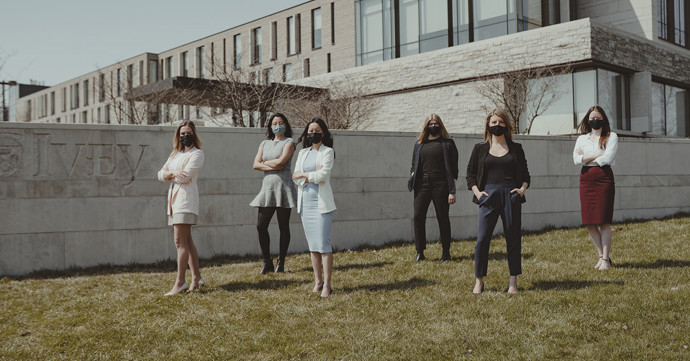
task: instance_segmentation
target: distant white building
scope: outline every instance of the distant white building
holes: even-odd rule
[[[554,82],[558,96],[551,106],[533,122],[532,134],[570,134],[590,105],[599,104],[607,111],[615,129],[622,134],[673,136],[690,136],[690,45],[686,39],[690,31],[690,12],[688,1],[668,0],[350,0],[314,0],[157,54],[145,53],[21,98],[17,102],[18,121],[62,123],[130,123],[139,114],[146,114],[145,124],[155,124],[187,119],[214,119],[208,123],[232,124],[233,111],[176,104],[174,95],[167,98],[171,103],[143,104],[128,101],[124,95],[137,88],[161,94],[177,89],[171,78],[184,77],[219,80],[218,69],[243,72],[266,84],[277,82],[323,87],[336,78],[356,83],[377,105],[361,126],[369,130],[417,130],[427,113],[438,113],[452,132],[479,132],[491,102],[477,92],[477,81],[529,68],[567,67],[572,70]],[[244,108],[239,115],[253,124],[259,115]],[[527,119],[518,119],[522,130]],[[531,79],[536,83],[546,79]]]

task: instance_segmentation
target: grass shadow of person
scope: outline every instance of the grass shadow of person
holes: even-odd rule
[[[586,288],[601,285],[617,285],[621,286],[624,285],[624,281],[601,281],[579,280],[556,280],[554,281],[541,281],[533,282],[532,286],[525,288],[528,290],[536,290],[559,291],[566,291]]]
[[[683,268],[690,267],[690,261],[682,260],[661,259],[657,259],[656,261],[650,263],[634,262],[615,263],[613,267],[620,268],[629,268],[650,269],[673,268]]]
[[[298,284],[308,284],[310,281],[287,280],[279,279],[266,279],[256,282],[232,282],[219,286],[219,288],[229,292],[238,292],[250,290],[275,290],[289,287]]]
[[[357,263],[343,264],[338,264],[333,266],[333,270],[337,271],[357,270],[374,268],[383,267],[394,264],[393,262],[383,261],[384,262],[369,263],[361,264]],[[295,270],[295,272],[312,272],[312,266],[307,266],[309,267],[304,267],[300,269]]]
[[[398,281],[387,283],[368,284],[352,287],[346,287],[339,289],[339,292],[348,293],[358,291],[367,291],[376,292],[385,291],[408,290],[424,287],[436,284],[438,282],[416,277],[414,277],[408,280]]]

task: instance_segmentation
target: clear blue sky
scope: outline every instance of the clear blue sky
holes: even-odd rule
[[[305,2],[305,0],[111,0],[0,0],[0,66],[6,60],[4,66],[0,71],[0,80],[14,80],[27,84],[32,79],[51,85],[66,81],[83,74],[145,52],[158,53]]]

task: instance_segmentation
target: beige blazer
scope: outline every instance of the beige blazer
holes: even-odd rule
[[[165,182],[163,176],[164,172],[169,171],[183,170],[188,174],[184,177],[176,177],[170,181],[171,183],[168,193],[167,214],[171,215],[175,213],[188,213],[199,214],[199,194],[197,184],[197,176],[203,165],[204,161],[204,152],[198,148],[194,148],[185,152],[181,152],[168,159],[163,167],[158,173],[158,181]]]
[[[333,192],[330,183],[330,177],[334,162],[334,150],[322,144],[318,151],[317,158],[317,171],[308,173],[308,181],[319,185],[318,198],[318,209],[320,213],[328,213],[335,210],[336,206],[334,201]],[[297,160],[295,164],[295,172],[303,172],[303,163],[307,155],[311,148],[305,148],[299,151]],[[298,185],[297,212],[301,214],[301,204],[303,189],[305,183],[303,177],[294,181]]]

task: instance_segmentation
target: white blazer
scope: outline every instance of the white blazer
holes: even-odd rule
[[[204,161],[204,152],[196,147],[185,152],[179,152],[173,157],[168,159],[163,167],[158,173],[158,180],[162,182],[166,181],[163,177],[164,172],[169,171],[183,170],[188,174],[184,177],[176,177],[170,180],[171,184],[168,193],[167,215],[171,215],[175,213],[188,213],[199,214],[199,194],[197,184],[197,176],[203,165]]]
[[[320,213],[328,213],[336,210],[333,193],[330,183],[330,177],[334,162],[334,150],[331,148],[322,144],[317,153],[316,164],[318,170],[308,173],[308,181],[319,185],[318,198],[318,209]],[[306,157],[311,148],[300,149],[295,166],[295,172],[303,172],[303,164]],[[301,213],[301,203],[305,183],[303,178],[294,180],[298,187],[297,212]],[[321,165],[322,169],[318,169]]]

